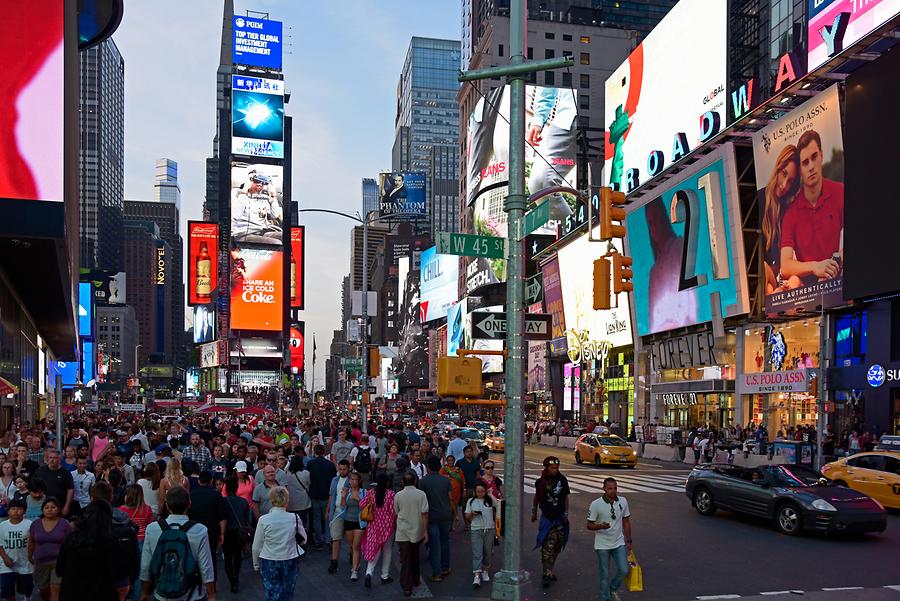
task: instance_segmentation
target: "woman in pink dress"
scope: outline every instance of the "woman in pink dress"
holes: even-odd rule
[[[393,536],[396,526],[396,515],[394,511],[394,492],[389,486],[391,481],[387,474],[383,472],[378,475],[376,481],[375,494],[366,494],[362,507],[372,506],[374,511],[374,518],[365,529],[361,545],[362,555],[367,562],[365,584],[366,588],[371,588],[371,578],[377,562],[381,557],[381,584],[388,584],[394,581],[389,575],[392,552]]]

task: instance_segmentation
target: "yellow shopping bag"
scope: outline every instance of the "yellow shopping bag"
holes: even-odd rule
[[[627,578],[627,585],[629,592],[639,592],[643,591],[642,570],[633,553],[628,553],[628,560],[630,569]]]

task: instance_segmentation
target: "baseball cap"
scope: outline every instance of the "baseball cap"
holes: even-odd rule
[[[238,461],[235,465],[235,471],[237,472],[241,472],[245,473],[248,471],[248,467],[246,462],[244,461]]]
[[[270,178],[266,175],[258,173],[254,173],[250,175],[251,181],[265,185],[271,182]]]

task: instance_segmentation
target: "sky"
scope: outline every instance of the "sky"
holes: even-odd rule
[[[292,96],[285,113],[293,117],[293,200],[302,208],[327,208],[356,214],[361,208],[361,179],[391,168],[397,81],[412,36],[460,39],[460,3],[456,0],[235,0],[235,14],[246,14],[246,10],[263,11],[284,22],[284,68],[286,87]],[[154,0],[150,2],[126,2],[123,21],[113,37],[125,61],[125,198],[153,199],[154,160],[164,157],[177,161],[182,195],[181,214],[182,237],[186,239],[186,221],[201,219],[205,188],[205,159],[211,155],[215,115],[216,71],[219,61],[223,0]],[[307,387],[309,383],[313,332],[317,340],[316,389],[322,388],[332,331],[340,328],[341,280],[349,271],[351,221],[328,215],[301,214],[301,224],[306,225],[306,310],[301,313],[306,325]]]

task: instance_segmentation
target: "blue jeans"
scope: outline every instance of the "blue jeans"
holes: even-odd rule
[[[298,572],[298,559],[284,560],[269,560],[260,558],[260,569],[267,601],[292,601]]]
[[[595,550],[599,561],[600,571],[600,597],[601,601],[611,601],[611,593],[618,590],[629,571],[629,565],[627,559],[627,547],[623,545],[616,548],[607,550]],[[610,558],[614,561],[617,567],[617,572],[611,581],[609,577],[610,567]]]
[[[328,500],[311,499],[312,503],[311,511],[312,531],[313,541],[315,545],[330,543],[330,535],[328,526],[325,523]]]
[[[432,568],[432,576],[439,576],[443,570],[449,570],[450,562],[449,532],[451,523],[449,520],[435,521],[429,520],[428,530],[429,540],[429,558]]]

